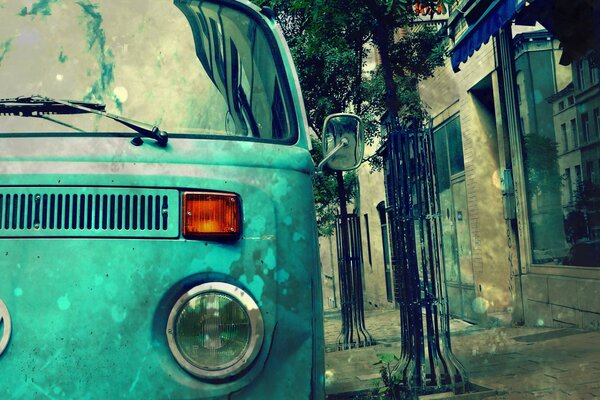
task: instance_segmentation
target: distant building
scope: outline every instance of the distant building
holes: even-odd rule
[[[553,118],[553,104],[546,100],[572,83],[571,68],[558,64],[562,53],[559,42],[546,30],[518,33],[513,39],[515,72],[520,134],[523,138],[528,157],[524,162],[528,199],[529,222],[533,244],[533,262],[538,263],[547,263],[558,262],[568,255],[568,246],[563,229],[548,229],[548,226],[562,227],[564,219],[561,202],[561,190],[562,184],[558,159],[560,149],[555,130],[555,122]],[[562,117],[573,116],[566,125],[569,139],[577,138],[573,106],[563,111]],[[565,100],[569,103],[569,95]]]

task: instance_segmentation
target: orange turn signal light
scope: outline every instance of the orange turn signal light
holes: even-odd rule
[[[190,239],[217,240],[235,240],[240,238],[242,229],[242,219],[241,200],[239,196],[232,193],[210,192],[183,192],[182,229],[184,237]]]

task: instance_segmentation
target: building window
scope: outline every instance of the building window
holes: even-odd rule
[[[596,138],[600,137],[600,108],[596,108],[594,111],[595,129],[595,136]]]
[[[394,293],[392,285],[392,278],[391,273],[390,250],[389,245],[387,224],[386,209],[385,203],[382,200],[376,207],[378,212],[380,221],[382,238],[383,253],[384,263],[384,269],[386,288],[387,301],[392,303],[394,298]]]
[[[572,119],[570,122],[571,128],[571,143],[573,144],[573,148],[575,148],[579,147],[579,135],[578,135],[576,119]]]
[[[586,62],[585,59],[581,59],[577,64],[578,78],[579,89],[582,90],[586,87],[586,77],[585,70],[586,70],[585,66]]]
[[[527,92],[545,91],[541,98],[553,98],[552,108],[544,102],[544,109],[533,103],[530,111],[521,113],[525,123],[516,120],[523,135],[523,170],[526,199],[524,210],[527,215],[530,241],[526,245],[533,264],[541,264],[600,267],[600,180],[600,95],[596,90],[600,85],[600,73],[590,58],[573,62],[569,72],[572,84],[557,93],[554,86],[534,81],[528,83]],[[548,77],[560,78],[549,66]],[[528,98],[523,97],[525,104]]]
[[[583,142],[586,143],[590,141],[590,126],[588,113],[583,113],[581,116],[582,136]]]
[[[461,18],[458,19],[455,30],[455,35],[454,40],[457,41],[467,29],[468,27],[465,19],[461,17]]]
[[[464,164],[463,147],[460,123],[459,118],[455,118],[446,125],[448,144],[448,150],[450,157],[450,175],[452,176],[464,172]]]
[[[568,193],[567,200],[567,204],[565,205],[570,206],[573,202],[573,189],[570,168],[566,168],[564,173],[565,185],[567,189],[567,195]]]
[[[584,178],[585,181],[589,182],[593,182],[595,181],[593,161],[588,161],[586,164],[586,175]]]
[[[543,264],[600,267],[600,257],[591,256],[598,253],[600,244],[594,237],[600,230],[600,186],[593,181],[598,179],[598,162],[600,146],[589,144],[582,148],[578,147],[577,138],[577,122],[581,123],[580,132],[587,130],[586,139],[593,134],[592,122],[588,119],[593,115],[588,111],[587,117],[582,113],[582,120],[573,119],[565,123],[557,122],[556,133],[554,137],[534,131],[527,133],[524,138],[524,168],[527,199],[527,209],[531,241],[530,253],[533,264]],[[563,148],[569,152],[560,152]]]
[[[593,64],[589,58],[586,60],[587,62],[589,74],[589,80],[590,84],[594,85],[594,84],[598,83],[599,78],[598,73],[598,67]]]
[[[373,270],[372,259],[371,241],[370,236],[370,232],[368,214],[364,214],[364,219],[366,234],[367,242],[368,258],[369,264],[371,271]]]
[[[522,103],[522,99],[521,88],[519,84],[517,84],[516,87],[517,92],[517,96],[518,104],[521,105]]]

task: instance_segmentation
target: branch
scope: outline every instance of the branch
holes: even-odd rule
[[[322,136],[319,132],[319,129],[315,126],[313,122],[309,120],[309,127],[312,128],[313,131],[319,140],[322,140]]]

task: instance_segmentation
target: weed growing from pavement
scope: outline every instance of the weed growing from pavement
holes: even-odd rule
[[[384,398],[397,400],[402,398],[400,394],[401,390],[401,371],[399,370],[400,364],[400,359],[393,353],[378,353],[377,356],[379,361],[373,364],[380,366],[381,384],[383,386],[378,387],[377,392],[380,398]]]

